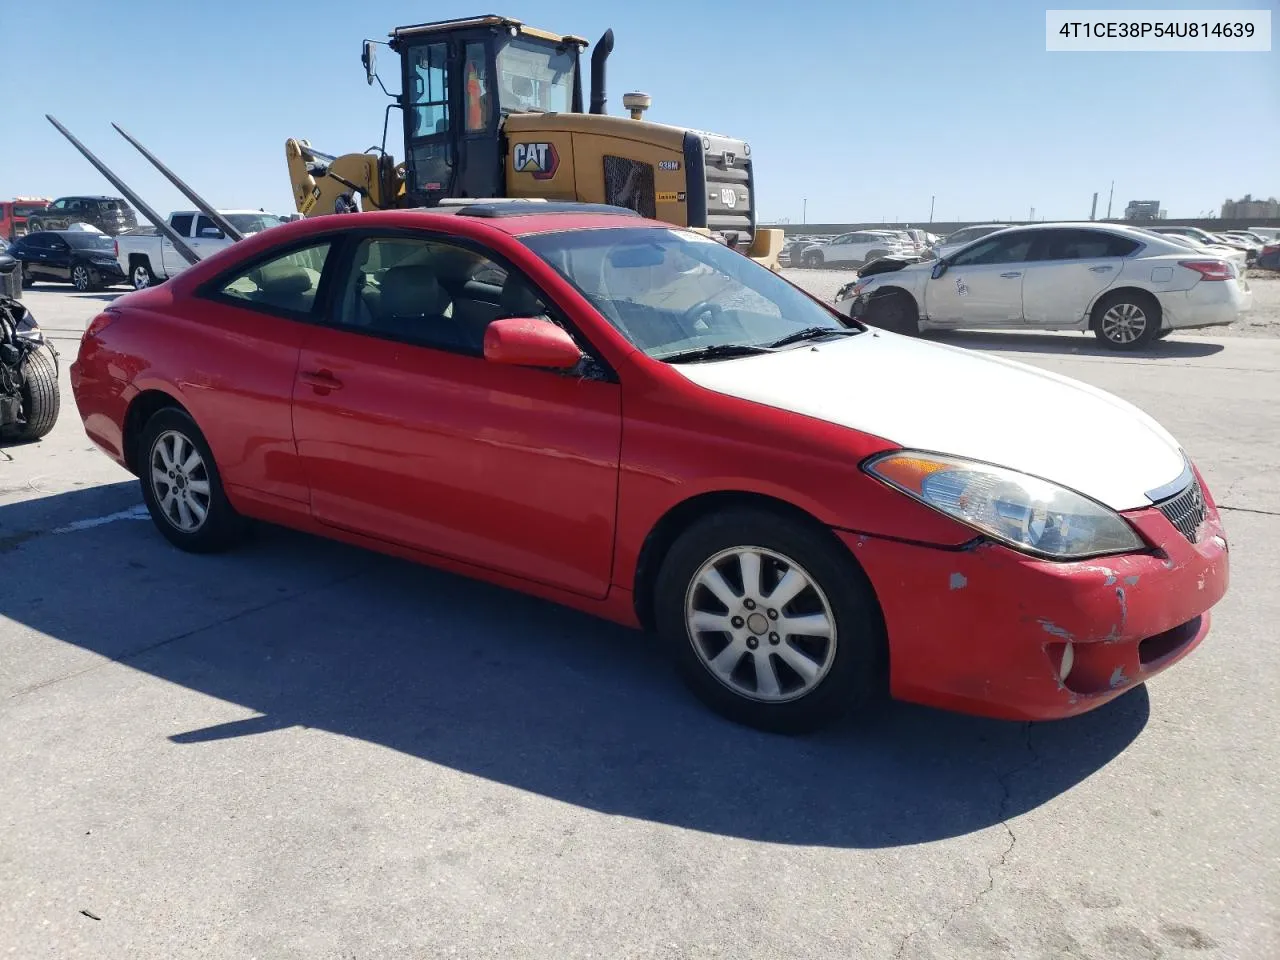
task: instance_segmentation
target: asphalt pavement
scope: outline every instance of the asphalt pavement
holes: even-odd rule
[[[1280,339],[1172,338],[1138,357],[1106,354],[1081,335],[948,335],[944,342],[999,353],[1107,388],[1147,409],[1183,440],[1222,506],[1232,547],[1232,583],[1203,647],[1151,683],[1080,719],[1032,725],[984,721],[900,704],[810,738],[773,737],[730,725],[696,704],[644,637],[536,600],[313,538],[268,528],[235,554],[196,558],[170,548],[144,516],[137,484],[85,439],[65,375],[80,333],[108,296],[33,290],[25,299],[63,350],[63,417],[43,443],[0,450],[0,951],[21,958],[564,958],[1274,958],[1280,955],[1280,734],[1277,643],[1280,594]]]

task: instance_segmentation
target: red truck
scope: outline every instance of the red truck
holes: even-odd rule
[[[29,215],[47,209],[53,198],[27,197],[17,197],[12,200],[0,201],[0,238],[12,240],[27,233],[27,223]]]

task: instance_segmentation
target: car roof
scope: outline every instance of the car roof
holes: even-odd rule
[[[428,227],[448,230],[448,225],[460,219],[514,236],[572,230],[638,227],[673,228],[673,224],[646,218],[631,209],[600,204],[564,202],[529,203],[516,201],[361,212],[357,214],[328,214],[281,225],[278,229],[309,231],[297,224],[311,224],[317,229],[330,229],[337,224],[337,217],[348,222],[352,216],[360,217],[355,223],[360,225],[403,228]]]
[[[100,195],[67,195],[56,198],[62,200],[78,199],[83,200],[106,200],[123,201],[126,199],[118,196]]]

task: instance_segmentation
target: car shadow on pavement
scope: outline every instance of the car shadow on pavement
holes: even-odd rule
[[[166,742],[179,762],[197,762],[210,743],[263,735],[292,726],[329,731],[583,808],[716,834],[787,844],[873,849],[921,843],[978,831],[1049,802],[1113,760],[1141,733],[1149,717],[1148,695],[1142,687],[1083,717],[1046,724],[1001,723],[897,704],[808,737],[770,736],[723,721],[692,699],[649,637],[523,595],[316,538],[265,526],[237,552],[193,557],[169,547],[138,505],[137,483],[121,483],[0,506],[0,549],[7,573],[0,614],[29,628],[25,657],[10,643],[0,675],[4,697],[38,697],[59,688],[67,725],[90,714],[116,737]],[[252,718],[211,725],[130,726],[127,695],[79,703],[73,690],[86,670],[99,679],[84,689],[100,690],[111,664],[55,644],[57,640],[126,666],[107,683],[141,697],[162,694],[136,679],[135,670],[256,712]],[[303,788],[324,789],[330,773],[318,767]],[[208,716],[209,700],[192,698],[188,715]],[[60,716],[44,709],[42,731]]]
[[[1053,334],[982,331],[930,331],[927,336],[932,341],[968,349],[1034,353],[1071,354],[1117,360],[1135,359],[1186,359],[1207,357],[1222,352],[1223,344],[1192,337],[1162,340],[1143,348],[1121,351],[1113,350],[1104,346],[1091,334],[1065,333]]]

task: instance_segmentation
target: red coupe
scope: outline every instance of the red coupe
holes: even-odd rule
[[[658,635],[704,702],[737,721],[779,731],[810,729],[881,695],[1009,719],[1064,718],[1098,706],[1163,670],[1198,646],[1228,585],[1228,547],[1212,497],[1176,440],[1138,409],[1100,390],[1022,364],[877,330],[847,318],[751,260],[697,233],[590,204],[493,203],[312,218],[268,230],[218,252],[161,286],[121,297],[90,323],[72,370],[73,393],[89,438],[137,477],[157,528],[178,547],[198,553],[232,546],[251,520],[271,522],[403,556],[554,600]]]

